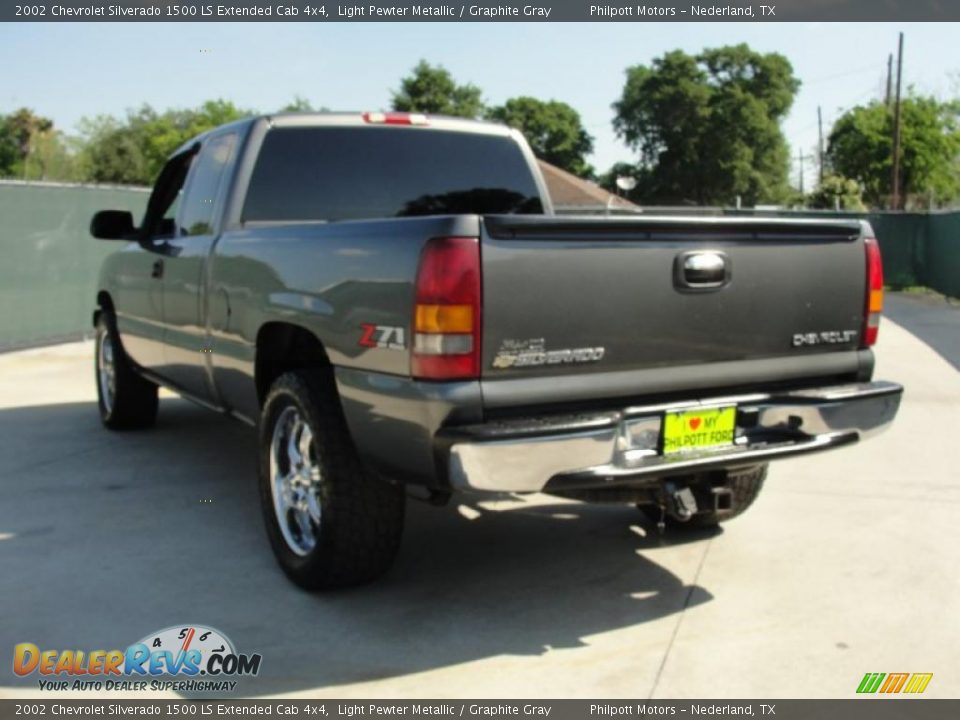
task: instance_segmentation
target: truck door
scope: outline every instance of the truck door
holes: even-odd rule
[[[163,261],[164,364],[161,374],[175,386],[198,399],[216,404],[214,391],[210,379],[210,349],[206,327],[207,287],[205,276],[209,254],[216,239],[225,186],[226,171],[233,161],[238,139],[237,132],[228,132],[205,139],[188,177],[183,198],[177,214],[175,234],[168,244]]]
[[[175,231],[174,218],[178,208],[178,200],[194,154],[188,151],[171,158],[163,168],[152,192],[141,227],[139,243],[129,245],[121,255],[117,268],[114,298],[118,327],[125,351],[138,365],[160,375],[164,361],[163,293],[162,278],[168,244]]]

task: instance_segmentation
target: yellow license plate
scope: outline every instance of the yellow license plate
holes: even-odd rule
[[[736,407],[726,407],[669,413],[665,414],[663,434],[663,455],[731,445],[734,439],[736,416]]]

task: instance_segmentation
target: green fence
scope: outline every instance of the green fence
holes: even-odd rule
[[[33,183],[0,182],[0,331],[0,350],[73,338],[91,332],[91,315],[95,300],[97,274],[103,257],[118,247],[116,243],[96,241],[89,235],[88,228],[93,213],[101,209],[130,209],[139,220],[149,195],[144,189]]]
[[[881,246],[884,262],[885,281],[893,287],[916,285],[926,286],[946,295],[960,298],[960,213],[948,213],[920,214],[894,214],[890,213],[872,214],[869,218]]]
[[[870,221],[881,248],[885,281],[891,287],[925,286],[952,297],[960,297],[960,212],[906,213],[878,212],[866,214],[825,211],[763,211],[724,209],[713,209],[713,214],[810,218],[862,218]]]

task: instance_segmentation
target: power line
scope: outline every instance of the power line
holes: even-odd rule
[[[872,65],[827,76],[823,76],[810,80],[804,81],[804,85],[811,85],[830,80],[862,74],[866,74],[868,72],[875,72],[883,67],[875,64]]]
[[[852,102],[849,106],[837,108],[833,113],[823,115],[822,122],[829,126],[837,119],[846,113],[859,105],[862,101],[867,99],[871,96],[876,94],[875,90],[871,89],[864,93]],[[819,122],[815,120],[810,123],[794,131],[794,134],[799,134],[818,126]]]

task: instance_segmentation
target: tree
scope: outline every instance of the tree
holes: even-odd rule
[[[311,112],[319,109],[313,107],[310,101],[306,98],[297,94],[292,100],[282,107],[280,109],[281,112]]]
[[[13,169],[19,158],[18,143],[14,135],[7,127],[5,117],[0,116],[0,177],[13,175]]]
[[[88,182],[140,185],[149,185],[153,177],[145,154],[145,141],[140,131],[109,116],[99,116],[91,119],[86,118],[81,121],[82,145],[79,161],[81,177]]]
[[[323,106],[315,106],[306,98],[298,94],[292,100],[280,108],[280,112],[328,112],[330,108]]]
[[[159,173],[171,153],[181,145],[197,135],[226,123],[237,120],[254,113],[249,110],[240,109],[231,102],[220,99],[206,101],[195,109],[179,109],[169,110],[159,115],[148,106],[144,106],[134,124],[146,139],[146,155],[150,174],[149,183]]]
[[[941,102],[932,97],[909,95],[901,103],[901,185],[904,208],[909,200],[916,206],[943,204],[960,196],[960,105],[956,102]],[[830,165],[835,172],[858,181],[864,187],[864,198],[871,206],[879,207],[888,203],[892,182],[893,110],[883,103],[877,101],[853,108],[838,119],[829,134],[827,155]]]
[[[837,209],[857,211],[862,211],[866,209],[862,199],[862,188],[856,180],[832,174],[824,177],[823,182],[805,199],[807,207],[815,209],[826,209],[830,210]]]
[[[393,93],[392,106],[395,111],[416,112],[471,118],[478,118],[484,110],[480,89],[471,84],[458,85],[447,70],[440,65],[432,66],[422,59],[409,76],[402,78],[400,90]]]
[[[0,175],[22,177],[25,164],[36,142],[40,140],[42,135],[53,133],[53,120],[34,114],[29,108],[20,108],[9,115],[0,117]]]
[[[32,137],[30,150],[22,165],[22,172],[20,176],[27,180],[62,181],[73,181],[78,179],[75,154],[71,140],[67,138],[59,131],[51,128],[50,130],[39,132]]]
[[[603,188],[612,193],[632,199],[638,197],[635,191],[636,187],[646,186],[649,181],[649,172],[632,163],[622,162],[616,162],[607,172],[600,174],[597,178],[597,183]],[[624,191],[616,184],[619,177],[632,178],[635,182],[635,190]]]
[[[492,108],[487,113],[487,119],[499,121],[519,130],[523,133],[536,156],[571,173],[588,178],[593,176],[593,169],[586,161],[586,156],[593,151],[593,139],[586,131],[576,110],[566,103],[555,101],[543,101],[530,97],[518,97],[507,100],[504,105]]]
[[[746,204],[779,202],[788,196],[788,147],[779,125],[791,106],[799,85],[788,59],[777,53],[761,54],[744,44],[706,50],[694,57],[681,51],[672,51],[648,65],[628,67],[626,82],[620,99],[614,103],[614,129],[630,148],[639,153],[638,186],[631,196],[644,201],[668,204],[729,204],[739,195]]]
[[[94,182],[151,185],[171,153],[194,136],[225,123],[239,119],[253,113],[236,107],[232,102],[217,99],[209,101],[194,109],[173,109],[160,113],[148,105],[129,111],[124,121],[105,116],[80,121],[84,139],[81,165],[85,178]]]

